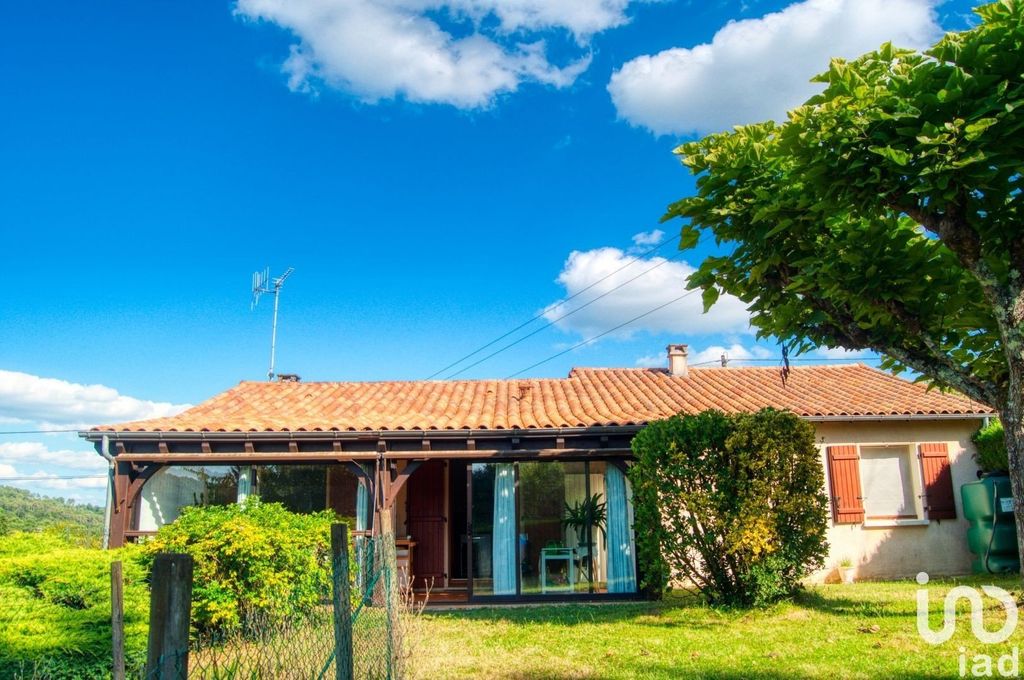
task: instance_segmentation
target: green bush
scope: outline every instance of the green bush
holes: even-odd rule
[[[767,409],[751,414],[728,415],[715,411],[652,422],[637,434],[632,444],[637,461],[628,474],[633,486],[638,554],[644,589],[658,595],[677,579],[700,590],[711,603],[744,606],[766,604],[791,595],[808,572],[822,565],[826,552],[827,504],[821,460],[812,426],[791,413]]]
[[[993,419],[988,425],[979,429],[972,437],[976,450],[975,459],[982,472],[1007,474],[1009,467],[1008,454],[1004,437],[1004,431],[1000,421]]]
[[[331,592],[330,526],[338,517],[330,511],[308,514],[291,513],[278,503],[263,503],[254,498],[243,504],[186,508],[175,522],[160,529],[157,535],[142,545],[148,567],[158,552],[187,553],[194,559],[193,606],[192,621],[197,632],[206,633],[228,630],[255,619],[269,623],[284,621],[300,615],[329,600]]]
[[[144,664],[149,600],[144,571],[138,560],[138,549],[134,547],[111,551],[82,547],[78,538],[69,539],[66,530],[48,530],[40,533],[13,532],[0,543],[0,653],[0,678],[25,677],[82,680],[109,678],[111,670],[111,628],[110,563],[119,559],[123,562],[126,648],[129,670],[135,675]]]

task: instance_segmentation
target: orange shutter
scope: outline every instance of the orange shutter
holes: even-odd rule
[[[948,452],[948,447],[946,443],[922,443],[919,448],[919,456],[921,464],[924,487],[924,506],[928,519],[956,519],[955,499]]]
[[[855,524],[863,522],[865,516],[859,471],[859,454],[856,446],[831,446],[827,448],[829,476],[834,524]]]

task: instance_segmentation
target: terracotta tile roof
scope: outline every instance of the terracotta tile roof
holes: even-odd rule
[[[727,412],[753,411],[767,406],[790,410],[805,417],[870,417],[984,415],[992,411],[964,397],[926,388],[861,364],[834,366],[806,366],[793,368],[787,384],[783,385],[777,368],[691,368],[688,377],[673,377],[663,369],[606,369],[576,368],[564,379],[538,379],[395,382],[244,382],[178,415],[96,428],[100,430],[147,432],[190,431],[231,432],[264,431],[345,431],[545,428],[638,425],[681,412],[695,413],[712,407]]]

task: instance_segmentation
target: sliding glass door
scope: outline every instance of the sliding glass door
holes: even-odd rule
[[[552,462],[472,463],[469,476],[472,595],[537,597],[636,592],[635,554],[628,482],[620,468],[604,461]]]

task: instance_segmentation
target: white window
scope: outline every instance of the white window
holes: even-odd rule
[[[869,520],[893,520],[916,519],[920,517],[915,490],[911,452],[909,446],[895,445],[884,446],[860,446],[860,467],[865,518]]]

